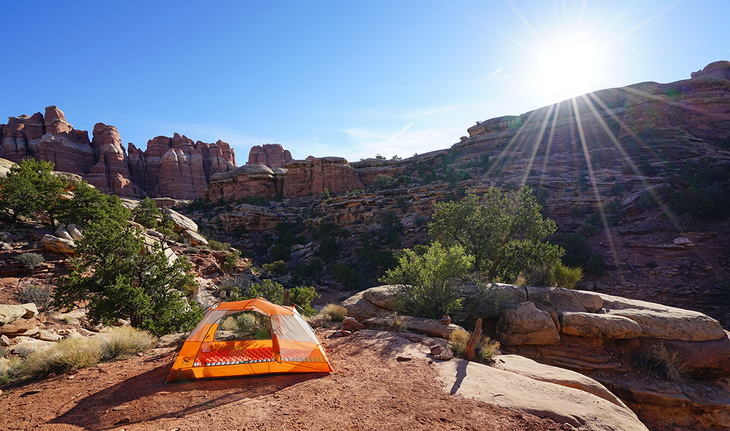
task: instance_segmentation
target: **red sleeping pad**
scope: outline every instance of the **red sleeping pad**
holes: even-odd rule
[[[228,365],[242,364],[274,361],[273,352],[272,347],[261,347],[259,348],[251,348],[243,350],[223,350],[200,353],[197,357],[194,366],[205,366]],[[311,362],[324,362],[324,358],[319,355],[312,357],[308,356],[312,353],[310,350],[288,349],[282,349],[281,354],[282,361]]]

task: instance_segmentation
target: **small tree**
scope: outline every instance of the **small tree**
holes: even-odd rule
[[[154,200],[147,197],[138,204],[132,211],[132,219],[136,222],[146,227],[146,228],[155,229],[160,225],[163,215],[159,208],[157,206]]]
[[[438,318],[445,314],[450,314],[460,309],[462,300],[457,281],[472,268],[473,257],[466,254],[463,248],[457,244],[447,248],[437,241],[429,246],[403,250],[396,267],[387,271],[378,281],[398,285],[397,297],[400,309],[405,312],[420,316],[432,318]]]
[[[17,165],[12,167],[6,177],[0,179],[0,215],[9,220],[15,222],[22,217],[39,219],[44,216],[48,218],[49,223],[54,227],[59,210],[60,197],[66,185],[65,181],[52,173],[54,164],[49,162],[30,159],[25,159]]]
[[[519,273],[535,265],[552,265],[563,253],[561,247],[542,241],[556,231],[555,222],[540,215],[541,208],[529,187],[525,186],[520,190],[505,193],[495,188],[490,189],[483,197],[481,203],[479,197],[470,191],[461,201],[436,203],[432,221],[428,225],[430,235],[445,246],[460,245],[467,254],[474,256],[474,271],[485,274],[488,280],[493,280],[499,277],[506,281],[513,281]]]
[[[74,262],[75,270],[68,276],[60,280],[54,294],[55,305],[70,309],[80,302],[88,302],[89,314],[92,320],[106,324],[112,323],[118,319],[129,319],[133,327],[145,329],[157,335],[190,329],[200,317],[200,308],[189,298],[195,286],[189,261],[179,258],[171,263],[160,244],[147,246],[138,231],[127,224],[126,220],[119,220],[117,215],[125,213],[118,208],[104,208],[95,205],[98,217],[88,223],[77,249],[79,256]]]

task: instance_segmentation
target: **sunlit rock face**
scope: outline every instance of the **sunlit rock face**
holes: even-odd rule
[[[249,158],[247,164],[252,165],[264,165],[273,168],[282,168],[293,159],[289,151],[284,149],[280,144],[263,144],[265,145],[252,147],[249,153]]]
[[[195,143],[186,137],[176,134],[171,138],[161,136],[149,141],[147,151],[142,151],[130,143],[128,155],[124,150],[119,132],[114,126],[98,123],[94,126],[93,139],[89,140],[88,132],[74,129],[67,121],[64,112],[54,106],[45,108],[45,114],[37,113],[31,116],[24,115],[9,118],[8,123],[0,126],[0,157],[18,162],[27,157],[54,162],[56,170],[79,175],[102,191],[125,197],[141,198],[145,196],[193,199],[204,196],[210,176],[235,169],[235,154],[228,144],[222,141],[210,144],[199,141]]]
[[[341,193],[364,187],[357,173],[343,157],[324,157],[311,160],[295,161],[285,165],[288,171],[284,181],[284,187],[283,191],[285,197],[298,197],[321,193],[326,189],[331,193]]]

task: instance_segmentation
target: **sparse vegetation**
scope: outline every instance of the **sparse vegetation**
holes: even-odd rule
[[[451,333],[447,347],[451,349],[455,356],[463,358],[466,358],[466,349],[471,333],[462,329],[457,329]],[[500,346],[500,342],[491,340],[489,337],[481,336],[479,340],[477,341],[475,350],[479,362],[487,363],[491,361],[494,355]]]
[[[52,373],[59,374],[95,365],[101,361],[102,355],[102,349],[100,341],[95,337],[87,337],[83,338],[68,338],[61,341],[46,349],[33,352],[24,360],[21,371],[23,375],[30,376],[39,376]]]
[[[278,260],[261,266],[266,273],[274,275],[284,275],[288,272],[287,270],[286,263],[282,260]]]
[[[52,293],[50,288],[36,286],[34,285],[26,285],[18,294],[18,301],[21,303],[34,303],[40,312],[47,311],[52,301]]]
[[[233,332],[237,339],[270,339],[270,319],[258,313],[252,312],[242,312],[226,318],[221,325],[221,329]]]
[[[18,375],[22,375],[36,377],[52,373],[59,374],[96,365],[102,361],[109,361],[118,359],[145,351],[154,346],[156,339],[146,332],[129,327],[122,327],[112,329],[101,335],[93,337],[69,338],[63,340],[46,349],[36,351],[30,354],[27,358],[17,365]]]
[[[40,265],[45,262],[44,258],[41,254],[32,252],[27,252],[19,255],[14,258],[25,268],[31,271],[35,270]]]
[[[320,313],[325,320],[336,322],[341,322],[345,318],[347,314],[347,310],[344,306],[336,304],[331,303],[324,306]]]
[[[644,353],[635,355],[635,360],[637,364],[654,375],[656,377],[668,380],[676,383],[680,383],[684,381],[686,372],[686,368],[676,352],[672,352],[666,349],[662,342],[651,347]]]
[[[570,267],[565,265],[558,261],[552,268],[553,273],[553,277],[557,286],[570,289],[574,288],[576,283],[583,278],[583,270],[579,267]]]
[[[208,240],[208,246],[211,250],[222,251],[227,251],[231,248],[231,244],[227,243],[228,242],[223,242],[212,239]]]
[[[101,358],[105,361],[110,361],[138,354],[152,348],[158,340],[148,332],[136,329],[129,326],[122,326],[109,329],[100,336],[101,340]]]

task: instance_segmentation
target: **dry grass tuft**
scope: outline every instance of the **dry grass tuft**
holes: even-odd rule
[[[500,342],[491,340],[489,337],[483,336],[477,343],[475,349],[479,361],[485,363],[491,361],[495,353],[500,347]],[[466,346],[471,334],[469,331],[458,329],[451,333],[448,346],[457,357],[465,358]]]
[[[347,309],[343,306],[336,304],[331,303],[324,306],[320,313],[324,319],[330,321],[339,322],[343,321],[347,314]]]
[[[30,376],[38,376],[51,373],[58,374],[95,365],[101,360],[102,347],[100,341],[95,337],[87,338],[69,338],[61,341],[49,348],[31,353],[23,363],[21,372],[25,375]]]
[[[110,329],[101,335],[101,355],[103,360],[109,361],[124,357],[131,356],[149,349],[156,344],[157,339],[146,331],[141,330],[128,326],[123,326]]]

